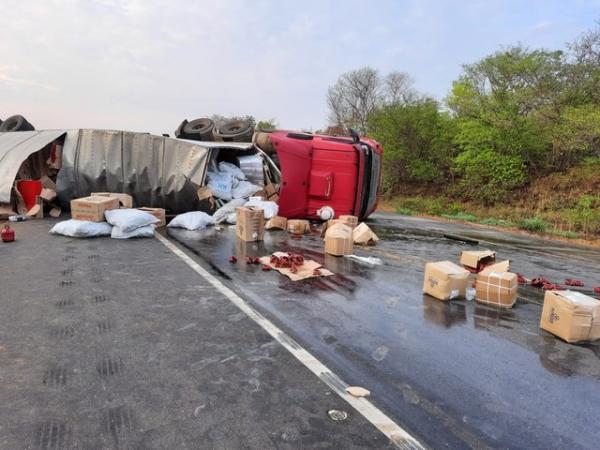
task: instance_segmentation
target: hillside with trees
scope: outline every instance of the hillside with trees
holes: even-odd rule
[[[561,50],[532,49],[519,45],[502,49],[480,60],[463,66],[462,74],[453,83],[446,98],[442,101],[417,93],[408,74],[399,71],[384,75],[371,68],[365,67],[343,74],[329,90],[327,96],[331,125],[340,129],[353,128],[378,140],[385,148],[383,192],[389,203],[405,214],[423,213],[499,225],[513,226],[567,236],[597,237],[600,233],[600,26],[583,34]]]

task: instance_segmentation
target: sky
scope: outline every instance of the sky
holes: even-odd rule
[[[258,120],[275,119],[280,128],[315,130],[327,125],[326,89],[344,72],[369,65],[383,73],[400,70],[411,74],[419,91],[442,100],[461,71],[461,65],[473,62],[504,47],[520,43],[533,48],[559,49],[586,30],[594,27],[600,16],[600,0],[422,0],[322,1],[160,0],[0,0],[0,119],[21,113],[38,129],[67,128],[102,128],[171,133],[184,118],[191,119],[213,114],[255,116]]]

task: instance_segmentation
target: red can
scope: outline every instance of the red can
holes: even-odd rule
[[[0,233],[1,238],[3,242],[11,242],[15,241],[15,233],[13,229],[12,229],[7,223]]]

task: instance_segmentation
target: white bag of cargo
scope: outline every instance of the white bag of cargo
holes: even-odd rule
[[[117,239],[140,238],[146,238],[154,236],[155,224],[143,226],[134,229],[130,231],[125,231],[119,227],[115,226],[112,228],[111,237]]]
[[[51,234],[55,234],[73,237],[80,237],[84,238],[88,237],[109,236],[111,235],[112,226],[106,222],[94,222],[71,219],[55,224],[49,232]]]
[[[229,219],[231,215],[235,216],[235,208],[242,206],[246,203],[246,199],[233,199],[214,212],[213,215],[214,223],[217,224],[224,222],[235,224],[235,218],[232,223]]]
[[[245,180],[246,176],[240,168],[234,164],[227,162],[223,161],[218,164],[218,168],[221,173],[228,173],[238,180]]]
[[[183,228],[189,230],[198,230],[206,228],[206,227],[215,223],[214,218],[204,212],[200,211],[194,211],[192,212],[185,213],[175,216],[167,226],[167,227],[172,228]]]
[[[248,181],[240,181],[232,188],[232,194],[233,198],[247,198],[251,196],[263,188]]]
[[[208,171],[207,174],[207,186],[213,194],[214,197],[222,199],[228,201],[232,199],[232,193],[234,178],[230,173],[225,173]]]
[[[252,198],[243,205],[250,207],[250,206],[258,208],[263,210],[265,219],[269,219],[278,215],[278,204],[274,202],[270,201],[266,201],[259,199]]]
[[[105,211],[105,217],[108,223],[116,227],[119,227],[122,232],[129,232],[141,227],[156,224],[160,220],[152,214],[136,209],[115,209]]]

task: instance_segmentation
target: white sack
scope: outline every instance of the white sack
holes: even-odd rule
[[[122,232],[129,232],[134,230],[134,229],[158,223],[159,219],[149,213],[136,209],[115,209],[105,211],[105,217],[108,223],[114,226],[119,227]]]
[[[278,204],[274,202],[270,201],[265,201],[258,199],[251,199],[243,205],[245,206],[259,208],[263,210],[265,219],[269,219],[278,215]]]
[[[223,222],[232,223],[227,218],[232,212],[235,216],[235,208],[242,206],[246,203],[246,199],[233,199],[214,212],[212,217],[213,217],[215,223],[218,224]],[[234,218],[233,224],[235,224],[235,220]]]
[[[242,198],[247,198],[251,196],[262,189],[262,187],[253,184],[248,181],[239,181],[237,185],[233,187],[232,192],[232,196],[237,199]]]
[[[87,237],[110,236],[111,232],[112,226],[106,222],[94,222],[71,219],[55,224],[49,232],[51,234],[55,234],[73,237]]]
[[[167,226],[167,227],[172,228],[184,228],[190,230],[199,230],[204,228],[215,223],[214,218],[204,212],[200,211],[195,211],[191,212],[185,213],[175,216]]]
[[[119,239],[138,238],[145,238],[154,236],[155,224],[150,224],[152,225],[148,225],[136,228],[130,231],[125,231],[115,225],[112,229],[111,238]]]
[[[232,193],[234,177],[230,173],[212,172],[208,171],[207,174],[207,186],[216,198],[219,198],[228,201],[232,199]]]
[[[245,180],[246,176],[240,168],[234,164],[227,162],[223,161],[218,164],[219,171],[223,173],[228,173],[238,180]]]

